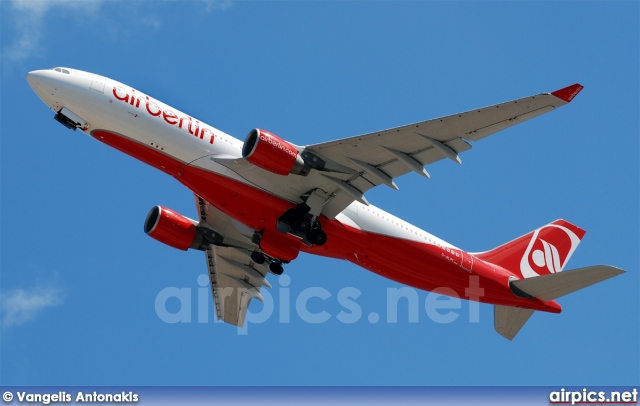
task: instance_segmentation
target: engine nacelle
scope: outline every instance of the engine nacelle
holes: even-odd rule
[[[202,244],[203,238],[198,229],[197,222],[167,208],[159,206],[155,206],[150,211],[144,223],[144,230],[147,235],[169,246],[182,250],[186,250],[190,248],[199,249]]]
[[[296,147],[273,134],[264,130],[258,129],[253,129],[247,136],[243,146],[242,152],[243,158],[255,165],[270,172],[282,175],[295,174],[306,175],[308,168],[305,168],[305,164]]]

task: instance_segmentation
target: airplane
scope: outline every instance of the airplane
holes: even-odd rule
[[[369,203],[363,194],[379,184],[397,190],[394,179],[411,171],[429,179],[425,166],[445,158],[461,164],[460,154],[472,148],[470,143],[570,103],[583,88],[580,84],[479,109],[343,139],[304,146],[295,145],[266,130],[257,128],[251,130],[243,142],[134,88],[98,74],[62,67],[29,72],[26,80],[41,100],[55,112],[54,119],[69,129],[82,132],[168,174],[193,192],[199,220],[192,220],[164,206],[152,207],[143,225],[146,235],[179,250],[204,250],[217,319],[242,327],[251,299],[262,300],[261,287],[271,287],[266,274],[282,275],[284,265],[296,259],[300,252],[346,260],[391,280],[427,291],[448,286],[458,297],[494,305],[494,329],[511,341],[535,311],[558,313],[563,309],[554,299],[626,272],[613,266],[600,265],[562,272],[586,232],[561,218],[487,252],[469,253]],[[470,278],[477,278],[482,294],[469,293]]]

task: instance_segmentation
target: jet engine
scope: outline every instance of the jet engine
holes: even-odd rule
[[[297,148],[286,141],[271,133],[261,129],[253,129],[247,136],[243,146],[242,153],[243,157],[249,162],[261,168],[273,173],[285,176],[290,174],[306,175],[309,169],[305,167],[305,163]]]
[[[185,251],[190,248],[201,249],[203,241],[203,237],[198,228],[198,223],[170,209],[160,206],[155,206],[150,211],[144,223],[144,232],[151,237],[169,246]]]

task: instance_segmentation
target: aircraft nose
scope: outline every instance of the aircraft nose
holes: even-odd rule
[[[36,70],[28,73],[26,78],[29,84],[36,93],[43,90],[46,90],[48,83],[51,80],[47,76],[48,71],[44,70]]]
[[[51,70],[36,70],[27,73],[26,77],[27,81],[32,89],[41,100],[51,108],[55,110],[58,108],[55,96],[57,87],[55,78],[52,77]]]
[[[26,78],[29,84],[32,88],[36,85],[37,85],[37,71],[32,71],[28,73],[27,72]]]

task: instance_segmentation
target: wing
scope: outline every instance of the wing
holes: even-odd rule
[[[430,176],[423,167],[446,157],[460,164],[459,154],[471,148],[469,141],[474,142],[501,130],[551,111],[568,103],[584,88],[578,83],[552,93],[545,93],[449,116],[334,141],[300,147],[300,155],[311,168],[307,176],[290,175],[285,177],[271,173],[240,158],[224,156],[201,157],[204,167],[212,160],[231,169],[234,176],[244,179],[294,203],[307,202],[313,215],[322,214],[329,218],[334,218],[355,200],[368,205],[363,193],[381,183],[397,190],[393,179],[412,171],[426,177]]]
[[[330,193],[337,196],[341,194],[342,198],[334,198],[325,204],[323,211],[329,217],[336,215],[354,200],[361,200],[364,192],[373,187],[382,184],[397,189],[393,179],[411,171],[426,177],[430,176],[423,167],[446,157],[460,164],[459,154],[471,148],[467,141],[474,142],[509,127],[551,111],[568,103],[582,90],[583,86],[576,84],[552,93],[546,93],[449,116],[339,140],[306,146],[304,153],[315,155],[326,161],[353,169],[355,174],[326,173],[333,179],[335,184]]]
[[[210,244],[205,252],[210,282],[217,318],[227,323],[239,326],[243,325],[248,307],[252,298],[262,301],[260,290],[262,286],[272,287],[266,279],[268,268],[251,261],[251,253],[258,247],[251,242],[252,230],[223,213],[198,196],[195,197],[200,219],[199,227],[203,227],[211,231],[217,244]]]

